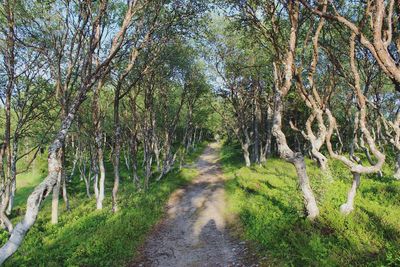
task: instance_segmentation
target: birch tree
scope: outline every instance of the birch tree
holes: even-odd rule
[[[16,226],[13,230],[9,239],[0,250],[0,263],[2,263],[16,251],[22,242],[25,235],[35,222],[42,202],[49,194],[58,183],[62,166],[60,155],[60,151],[79,107],[85,99],[87,93],[101,77],[104,73],[105,69],[117,54],[123,44],[125,34],[131,22],[136,10],[136,1],[128,1],[126,12],[121,25],[114,35],[111,46],[106,55],[99,65],[95,68],[91,68],[92,62],[95,52],[99,45],[100,39],[98,28],[100,27],[101,21],[107,10],[107,2],[101,1],[98,6],[98,14],[95,15],[91,13],[92,3],[85,3],[80,6],[82,13],[90,22],[90,42],[86,49],[86,56],[83,61],[84,63],[81,68],[82,74],[78,91],[71,104],[58,132],[49,149],[48,156],[48,175],[34,190],[29,197],[27,203],[27,209],[24,218]]]

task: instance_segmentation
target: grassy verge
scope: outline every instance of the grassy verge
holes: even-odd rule
[[[83,181],[72,184],[70,200],[71,206],[71,212],[61,212],[58,225],[49,224],[51,212],[49,199],[45,202],[37,221],[28,234],[21,247],[14,256],[6,262],[6,266],[121,266],[132,260],[136,253],[137,248],[142,244],[146,236],[163,214],[165,204],[170,194],[176,189],[186,184],[197,175],[197,170],[193,168],[184,168],[180,170],[174,170],[157,183],[152,183],[148,191],[138,193],[129,179],[126,171],[122,171],[122,180],[119,195],[119,204],[120,210],[115,214],[111,212],[111,203],[110,194],[112,183],[111,168],[107,178],[108,182],[106,192],[107,196],[104,202],[105,206],[101,211],[95,210],[95,203],[94,196],[90,199],[85,196]],[[18,191],[19,206],[16,208],[22,215],[25,204],[22,204],[31,190],[32,181],[25,181],[27,191],[22,186]],[[187,157],[188,162],[193,162],[201,153],[206,145],[205,142]],[[26,175],[25,179],[34,180],[40,179],[35,175]],[[0,240],[5,241],[7,234],[0,232]],[[20,220],[19,216],[14,220]]]
[[[372,176],[362,180],[356,199],[356,209],[352,214],[346,217],[339,214],[339,206],[344,202],[351,183],[351,177],[347,169],[338,162],[331,162],[330,168],[333,176],[332,182],[317,168],[313,162],[307,161],[308,173],[312,182],[312,186],[318,200],[321,215],[316,223],[310,223],[305,219],[301,195],[298,189],[295,170],[291,165],[279,159],[269,159],[265,167],[254,166],[249,168],[243,167],[240,150],[231,146],[224,146],[221,151],[221,162],[224,173],[227,178],[227,192],[230,211],[238,214],[243,228],[243,238],[254,241],[260,248],[261,254],[269,259],[270,265],[309,266],[400,266],[400,182],[390,177],[377,178]]]

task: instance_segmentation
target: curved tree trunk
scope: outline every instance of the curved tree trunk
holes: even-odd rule
[[[308,217],[311,220],[315,219],[319,214],[319,210],[313,192],[309,183],[309,179],[306,172],[306,166],[303,155],[299,152],[295,153],[288,147],[285,135],[284,134],[281,129],[282,118],[281,117],[282,111],[282,107],[281,92],[277,90],[275,92],[275,100],[274,121],[273,125],[272,132],[276,140],[278,146],[278,150],[280,157],[287,161],[291,163],[295,166],[298,179],[299,185],[301,189],[303,196],[305,207],[307,211]]]
[[[35,222],[42,202],[51,192],[57,183],[62,164],[59,154],[60,150],[65,143],[65,139],[81,103],[85,100],[88,91],[99,78],[104,74],[104,70],[111,62],[122,46],[126,31],[129,26],[134,15],[137,1],[130,1],[126,4],[128,6],[121,25],[118,31],[114,35],[111,47],[108,54],[100,65],[93,70],[91,68],[91,61],[93,54],[97,47],[99,36],[95,35],[90,36],[91,40],[91,47],[87,52],[85,61],[86,65],[82,67],[85,71],[81,71],[84,75],[80,78],[82,82],[74,99],[68,110],[67,114],[63,120],[60,129],[50,147],[48,155],[48,175],[33,191],[28,198],[27,202],[27,206],[24,218],[14,228],[9,239],[0,249],[0,265],[16,251],[20,246],[26,234]],[[106,10],[105,2],[101,2],[96,21],[93,22],[94,27],[93,32],[97,32],[100,28],[100,21]]]
[[[36,220],[39,210],[41,202],[50,194],[53,188],[57,183],[61,166],[61,162],[59,158],[57,158],[57,154],[56,150],[59,145],[62,138],[63,133],[59,133],[59,138],[57,138],[51,147],[50,150],[48,162],[49,169],[49,173],[45,180],[38,185],[31,194],[28,198],[27,203],[27,209],[24,217],[21,222],[18,223],[13,230],[9,239],[6,243],[0,250],[0,265],[17,250],[21,244],[27,232],[32,226]]]
[[[61,161],[58,155],[75,115],[76,110],[83,99],[83,94],[73,104],[70,112],[63,122],[61,128],[49,149],[48,162],[48,175],[34,190],[28,198],[27,203],[27,207],[25,215],[21,222],[18,223],[13,230],[9,239],[0,250],[0,265],[17,250],[21,244],[27,232],[32,226],[36,220],[42,201],[50,194],[60,178],[59,174],[62,166]]]
[[[308,217],[311,220],[315,219],[319,214],[319,210],[312,190],[309,183],[309,179],[306,172],[306,167],[303,155],[299,152],[296,153],[291,150],[287,144],[286,137],[282,130],[282,120],[283,98],[289,91],[292,83],[294,58],[296,48],[297,32],[299,13],[299,1],[289,1],[288,9],[291,24],[290,37],[288,42],[288,46],[284,60],[281,64],[283,68],[282,72],[279,70],[277,64],[273,62],[274,76],[274,109],[272,133],[276,139],[278,150],[280,157],[294,165],[298,176],[299,185],[302,191],[305,207],[307,211]]]
[[[341,205],[340,209],[341,213],[345,214],[346,215],[350,213],[354,210],[354,201],[356,194],[357,188],[359,187],[360,183],[360,177],[361,177],[360,173],[353,173],[353,182],[351,188],[348,193],[347,198],[347,200],[345,204]]]
[[[9,218],[7,217],[6,212],[7,205],[9,200],[9,196],[8,189],[4,189],[7,190],[7,191],[3,193],[3,196],[2,203],[0,203],[0,220],[3,225],[8,232],[12,232],[13,230],[13,225]]]
[[[311,150],[312,155],[317,159],[319,166],[320,167],[322,171],[327,171],[328,167],[327,168],[328,161],[326,157],[319,151],[313,147]]]

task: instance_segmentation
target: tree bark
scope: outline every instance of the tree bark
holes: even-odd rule
[[[65,144],[62,149],[61,159],[63,164],[63,167],[61,171],[61,177],[62,191],[62,195],[64,202],[66,211],[69,211],[70,209],[69,199],[68,196],[67,187],[66,170],[65,157],[66,149]]]
[[[104,157],[102,148],[102,144],[99,145],[101,146],[97,145],[97,156],[99,167],[99,174],[100,176],[98,184],[99,191],[98,192],[98,196],[96,200],[96,208],[98,209],[102,209],[103,205],[102,205],[105,195],[104,196],[105,186],[105,174]],[[102,140],[99,141],[102,142]]]
[[[6,158],[6,171],[3,170],[4,166],[3,161],[0,168],[2,168],[1,173],[3,175],[2,188],[0,188],[4,192],[1,194],[0,213],[0,219],[5,225],[10,232],[13,229],[11,221],[7,217],[6,210],[9,203],[12,179],[11,176],[11,163],[12,159],[11,140],[11,99],[16,80],[15,67],[15,38],[14,3],[9,1],[5,1],[4,6],[6,21],[6,45],[4,53],[4,63],[6,70],[7,78],[7,82],[5,90],[5,104],[4,108],[5,112],[4,138],[4,142],[1,147],[2,151],[2,155],[1,159],[2,161],[5,154]]]
[[[264,149],[262,150],[261,159],[260,158],[261,163],[265,163],[267,160],[267,158],[271,156],[272,135],[273,112],[273,111],[270,104],[268,104],[266,118],[267,116],[266,125],[266,135]]]
[[[246,167],[250,167],[251,165],[250,155],[249,150],[249,145],[248,143],[244,143],[242,146],[243,155],[245,162]]]
[[[259,107],[258,94],[258,89],[254,89],[257,91],[253,94],[257,97],[254,97],[254,101],[253,106],[254,104],[253,124],[253,134],[254,138],[253,153],[253,161],[258,164],[260,164],[260,154],[261,156],[260,142],[259,125],[261,120],[261,116]]]
[[[18,134],[14,134],[13,145],[13,149],[11,165],[11,184],[9,200],[7,211],[7,215],[11,214],[13,208],[15,195],[16,191],[16,175],[17,171],[16,169],[18,150],[18,146],[19,138]]]
[[[79,107],[86,97],[88,91],[93,85],[104,73],[104,68],[108,66],[121,48],[127,29],[131,23],[134,14],[137,1],[129,1],[127,9],[121,26],[114,36],[111,47],[108,54],[105,58],[101,65],[89,73],[81,72],[85,74],[82,78],[81,76],[82,81],[77,94],[69,108],[67,115],[62,122],[60,129],[49,149],[48,158],[48,175],[33,191],[28,198],[26,212],[24,218],[16,226],[13,230],[9,239],[0,249],[0,265],[16,251],[20,246],[26,234],[35,222],[42,202],[49,194],[57,183],[62,166],[61,160],[59,156],[59,152],[65,141],[66,136],[74,119]],[[91,61],[92,54],[98,44],[99,36],[92,34],[93,41],[87,55],[87,66],[82,66],[88,68]],[[99,27],[100,22],[106,8],[105,2],[100,2],[101,6],[98,17],[93,26],[95,29]]]
[[[120,94],[120,86],[117,85],[116,92],[115,90],[114,107],[114,125],[115,129],[114,134],[114,158],[113,162],[114,168],[114,184],[112,192],[112,209],[114,213],[118,210],[117,195],[119,187],[120,177],[119,171],[120,159],[120,151],[121,145],[120,143],[121,129],[119,112]]]
[[[309,184],[309,179],[306,172],[306,167],[303,155],[299,152],[296,153],[291,150],[287,144],[286,137],[282,130],[282,120],[283,98],[289,91],[292,83],[293,73],[294,72],[293,68],[297,37],[297,32],[299,13],[299,1],[290,1],[288,7],[291,25],[288,50],[287,48],[284,63],[282,61],[283,71],[280,73],[275,62],[273,66],[274,72],[274,112],[272,132],[276,140],[280,157],[294,165],[298,176],[299,185],[302,191],[305,206],[310,220],[314,220],[319,214],[319,210],[312,190]]]
[[[89,172],[87,176],[86,173],[86,162],[85,158],[82,162],[83,167],[83,171],[80,167],[81,179],[82,180],[83,179],[85,183],[87,195],[89,199],[91,197],[90,192],[90,187],[92,179],[93,181],[93,189],[96,200],[96,205],[97,207],[97,202],[99,198],[99,168],[97,160],[98,160],[96,145],[95,145],[94,149],[91,144],[89,144]],[[88,179],[86,178],[89,177]]]
[[[132,175],[133,181],[137,189],[140,189],[140,180],[137,171],[137,139],[136,134],[132,134],[131,139],[131,148],[132,166]]]
[[[130,146],[132,169],[132,175],[133,181],[136,187],[136,189],[140,189],[141,188],[140,181],[137,171],[138,167],[137,163],[138,141],[138,132],[137,111],[137,105],[136,101],[137,97],[139,94],[139,89],[136,93],[132,91],[129,95],[129,101],[131,109],[132,114],[131,118],[130,139]]]
[[[152,129],[152,142],[154,154],[155,155],[157,171],[159,172],[161,170],[161,166],[160,155],[161,151],[160,151],[158,139],[156,135],[156,130],[155,118],[153,118]]]
[[[395,179],[400,180],[400,153],[397,154],[396,164],[394,176]]]
[[[104,193],[105,175],[104,157],[103,150],[103,137],[101,119],[101,112],[99,100],[100,96],[100,92],[103,87],[104,83],[104,79],[101,79],[97,86],[93,87],[92,117],[94,126],[95,150],[95,155],[96,159],[93,163],[98,165],[99,173],[99,178],[97,175],[94,184],[95,191],[96,201],[96,208],[99,210],[103,208]]]
[[[59,172],[57,175],[57,180],[56,184],[53,188],[52,199],[52,205],[51,222],[53,224],[57,224],[58,222],[58,212],[59,194],[61,182],[61,171],[59,171]]]
[[[319,214],[319,210],[313,192],[309,183],[309,179],[306,172],[306,167],[303,155],[299,152],[295,153],[288,147],[285,135],[284,134],[281,129],[282,117],[282,108],[281,91],[276,89],[275,96],[274,121],[272,129],[272,134],[275,136],[278,147],[278,151],[281,158],[291,163],[295,166],[298,179],[299,185],[303,194],[303,197],[309,220],[314,220]]]
[[[13,224],[12,223],[9,219],[6,214],[7,205],[9,204],[10,185],[9,181],[10,182],[5,175],[3,167],[3,159],[5,151],[5,144],[3,144],[0,150],[0,172],[2,180],[1,182],[1,186],[0,197],[1,195],[0,204],[0,219],[2,226],[4,226],[8,232],[12,232],[13,228]]]
[[[360,179],[361,175],[358,173],[353,173],[353,181],[352,186],[348,193],[347,198],[347,200],[345,204],[341,205],[340,209],[341,213],[346,215],[350,213],[354,210],[354,201],[356,194],[357,188],[359,187],[360,183]]]

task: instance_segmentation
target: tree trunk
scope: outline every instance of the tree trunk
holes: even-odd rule
[[[253,158],[255,163],[260,164],[261,162],[261,156],[262,152],[260,139],[259,126],[261,122],[261,110],[259,106],[259,100],[258,102],[259,94],[259,89],[257,86],[256,91],[253,103],[254,107],[253,122],[253,135],[254,139],[253,154]]]
[[[200,131],[198,139],[198,143],[201,143],[202,142],[203,128],[201,128]]]
[[[2,187],[0,193],[1,198],[0,201],[0,218],[1,224],[5,227],[8,232],[12,232],[13,228],[13,226],[11,222],[8,218],[6,214],[7,205],[9,204],[10,188],[10,182],[5,175],[3,167],[3,156],[5,152],[5,144],[3,144],[0,151],[0,175],[2,179],[1,184]]]
[[[350,213],[354,210],[354,199],[356,195],[357,188],[359,187],[360,181],[360,174],[358,173],[353,172],[353,181],[352,186],[348,193],[347,197],[347,201],[345,204],[341,205],[340,209],[341,213],[346,215]]]
[[[68,196],[67,187],[66,174],[65,165],[66,167],[65,161],[65,157],[66,149],[64,145],[61,152],[61,159],[63,164],[61,172],[62,193],[62,194],[65,205],[65,208],[68,212],[70,209],[69,200]]]
[[[53,190],[53,189],[58,183],[60,175],[59,175],[62,165],[61,160],[58,154],[64,142],[69,129],[70,128],[76,112],[83,101],[87,91],[83,87],[71,106],[68,114],[65,118],[55,139],[49,149],[48,158],[48,175],[33,191],[29,196],[27,202],[27,209],[24,218],[14,228],[9,239],[0,250],[0,265],[17,250],[21,244],[27,232],[32,226],[36,220],[42,202]]]
[[[125,14],[123,22],[121,26],[114,36],[112,44],[108,54],[101,65],[92,72],[91,67],[91,59],[98,43],[94,36],[90,43],[95,45],[88,50],[86,65],[81,67],[85,70],[80,73],[84,74],[80,77],[82,82],[74,99],[68,110],[67,116],[63,120],[60,129],[53,141],[49,149],[48,158],[48,175],[33,191],[29,196],[27,202],[27,206],[24,218],[16,226],[13,230],[9,239],[0,249],[0,265],[12,255],[13,255],[20,246],[26,234],[36,221],[42,201],[49,195],[58,182],[62,165],[61,160],[59,156],[59,152],[65,142],[65,139],[81,103],[85,100],[88,91],[93,85],[103,74],[104,70],[110,63],[116,55],[124,42],[126,30],[130,24],[134,14],[136,3],[129,1],[127,10]],[[105,12],[105,8],[100,8],[99,21]],[[96,27],[100,30],[100,23]],[[91,71],[88,73],[84,71]]]
[[[7,209],[6,214],[9,215],[13,212],[12,211],[14,204],[14,200],[16,192],[16,180],[15,178],[11,180],[11,184],[9,200]]]
[[[242,149],[245,162],[246,167],[250,167],[251,166],[250,155],[249,151],[248,147],[249,149],[249,145],[250,144],[246,143],[242,145]]]
[[[354,139],[350,145],[349,154],[350,159],[356,163],[359,164],[361,164],[361,159],[354,154],[355,151],[354,150],[355,144]]]
[[[11,214],[14,203],[14,201],[16,190],[16,167],[17,161],[18,147],[18,143],[19,139],[18,134],[14,134],[12,159],[11,164],[11,186],[10,190],[9,201],[7,211],[7,215],[9,215]]]
[[[312,145],[312,149],[311,150],[312,156],[316,158],[318,162],[318,164],[321,170],[325,172],[328,168],[328,161],[326,157],[319,151],[316,149],[314,145]]]
[[[94,127],[95,143],[95,156],[96,158],[93,163],[94,164],[98,165],[99,173],[96,177],[94,185],[95,190],[96,204],[96,208],[99,210],[103,208],[104,193],[105,173],[104,159],[103,148],[103,142],[104,140],[102,130],[101,117],[100,115],[101,111],[99,102],[100,92],[104,84],[104,79],[101,79],[98,84],[98,85],[93,88],[93,96],[92,109],[93,115],[92,115]]]
[[[266,134],[265,145],[261,155],[260,161],[261,163],[265,163],[268,157],[270,157],[271,153],[272,137],[272,129],[273,115],[273,111],[270,105],[268,103],[267,115],[266,130]]]
[[[4,191],[2,194],[2,198],[0,204],[0,220],[6,229],[7,231],[11,233],[13,230],[13,225],[12,223],[6,215],[6,213],[7,205],[9,204],[10,186],[9,184],[8,184],[4,186]]]
[[[133,93],[135,94],[130,94],[129,101],[131,107],[132,117],[131,115],[132,120],[131,122],[130,143],[129,141],[130,146],[130,150],[132,161],[131,160],[132,168],[132,178],[137,190],[141,188],[140,181],[137,171],[138,167],[137,163],[138,141],[138,132],[137,113],[136,98],[138,95],[138,93]]]
[[[292,25],[292,30],[289,44],[290,46],[285,63],[285,72],[282,76],[286,78],[283,83],[279,80],[278,69],[275,63],[274,66],[274,79],[275,83],[274,102],[274,114],[272,132],[276,140],[280,157],[294,165],[298,176],[299,185],[302,191],[305,207],[307,211],[309,220],[314,220],[319,214],[319,210],[312,190],[309,184],[309,179],[306,172],[306,167],[303,155],[299,152],[295,153],[291,150],[287,144],[286,137],[281,129],[282,125],[282,107],[283,109],[282,97],[287,94],[290,88],[293,73],[292,69],[296,38],[296,31],[293,29],[297,28]],[[292,23],[297,23],[297,19],[298,13],[297,13],[291,17]]]
[[[92,179],[93,181],[93,189],[96,200],[96,203],[99,198],[99,170],[97,162],[98,157],[97,155],[96,148],[93,149],[91,145],[90,146],[89,150],[90,152],[90,156],[89,154],[90,159],[89,174],[88,173],[89,179],[89,185]],[[86,166],[84,161],[83,164],[84,169],[83,172],[80,168],[81,177],[81,181],[83,178],[86,186]],[[93,179],[91,178],[92,176],[92,171],[93,173]],[[97,202],[96,205],[97,207]]]
[[[157,181],[161,180],[163,176],[169,172],[170,168],[170,164],[171,164],[170,160],[171,156],[171,137],[169,133],[169,130],[167,130],[165,134],[165,140],[163,157],[164,157],[163,163],[162,170],[158,178],[157,177]]]
[[[103,205],[102,205],[104,198],[105,177],[105,173],[104,158],[101,141],[101,135],[100,138],[100,147],[98,144],[97,149],[97,156],[99,167],[99,172],[100,178],[98,182],[98,187],[99,191],[98,192],[98,196],[96,200],[96,208],[98,209],[102,209]]]
[[[49,157],[48,161],[49,169],[49,173],[47,177],[37,186],[28,198],[27,203],[27,209],[24,217],[21,222],[19,222],[13,230],[9,239],[5,244],[0,250],[0,265],[17,250],[22,243],[23,239],[27,232],[32,226],[36,220],[39,210],[39,208],[42,202],[52,190],[58,180],[61,163],[56,154],[56,149],[59,145],[63,137],[63,132],[62,130],[49,150]],[[68,123],[64,123],[62,127],[63,130]]]
[[[79,152],[79,148],[77,145],[76,151],[74,157],[72,169],[70,175],[68,177],[67,181],[71,181],[73,176],[74,176],[76,168],[78,162]]]
[[[131,148],[132,166],[132,173],[133,181],[137,189],[140,189],[140,181],[137,172],[137,140],[136,134],[133,134],[131,138]]]
[[[151,168],[152,164],[152,157],[150,149],[150,145],[147,140],[146,142],[145,140],[145,152],[144,150],[145,158],[145,175],[144,188],[147,190],[149,186],[149,180],[152,174]],[[164,169],[164,166],[163,167]]]
[[[58,212],[59,194],[61,182],[61,172],[60,170],[57,174],[57,180],[56,184],[53,188],[52,202],[52,206],[51,223],[53,224],[57,224],[58,222]]]
[[[260,142],[260,154],[259,156],[260,160],[260,164],[264,164],[265,163],[267,159],[266,158],[265,147],[263,143],[264,142]]]
[[[161,169],[160,156],[160,151],[157,140],[155,138],[153,141],[154,153],[156,161],[156,166],[158,173]]]
[[[126,169],[127,169],[129,172],[131,167],[130,162],[130,158],[129,151],[128,151],[124,149],[123,150],[123,155]],[[127,144],[123,144],[123,148],[125,145]]]
[[[192,141],[192,145],[191,146],[193,151],[195,148],[195,147],[197,139],[197,127],[195,127]]]
[[[117,195],[119,187],[120,177],[119,171],[120,161],[120,149],[121,145],[120,142],[121,131],[119,111],[120,95],[119,91],[120,87],[117,85],[114,102],[114,125],[115,129],[114,136],[114,158],[113,162],[114,166],[114,184],[112,192],[112,209],[115,213],[118,209],[117,199]]]
[[[372,158],[368,148],[365,144],[363,138],[363,134],[360,138],[360,146],[366,156],[367,159],[370,165],[375,165],[376,163]],[[383,174],[381,170],[380,169],[377,173],[378,177],[383,177]],[[375,138],[374,139],[375,141]]]
[[[253,161],[258,164],[260,164],[260,143],[258,127],[258,123],[256,119],[254,119],[253,123],[253,127],[254,135],[253,133],[254,138],[253,155]]]
[[[400,153],[397,154],[396,167],[394,175],[394,178],[398,180],[400,180]]]
[[[1,173],[3,177],[2,189],[5,190],[1,196],[0,211],[0,218],[6,226],[9,231],[13,229],[12,225],[6,214],[6,210],[9,203],[12,179],[11,170],[12,165],[11,162],[13,158],[11,148],[11,99],[14,89],[16,79],[15,72],[15,33],[14,8],[13,4],[8,1],[5,1],[3,6],[5,11],[4,13],[6,20],[6,27],[5,31],[6,35],[5,46],[3,57],[7,76],[7,82],[5,90],[5,107],[3,107],[5,111],[4,140],[2,147],[1,158],[2,161],[5,153],[6,157],[6,172],[4,172],[3,167],[4,167],[3,162],[1,164]]]
[[[310,185],[308,176],[306,172],[306,165],[304,159],[304,157],[299,153],[295,153],[297,154],[293,160],[293,163],[296,169],[297,174],[299,179],[299,185],[302,191],[305,203],[305,206],[308,213],[308,218],[313,219],[317,217],[319,213],[319,209],[318,209],[314,195]]]
[[[92,174],[93,171],[94,177],[94,184],[96,185],[98,180],[98,172],[97,167],[94,163],[95,160],[93,155],[90,155],[90,161],[89,172],[87,176],[86,173],[86,163],[85,158],[82,164],[83,165],[83,169],[79,168],[80,170],[80,180],[83,180],[85,184],[86,192],[88,198],[90,198],[91,197],[90,192],[90,182]],[[98,190],[96,186],[95,185],[94,188],[95,195],[98,195]]]

